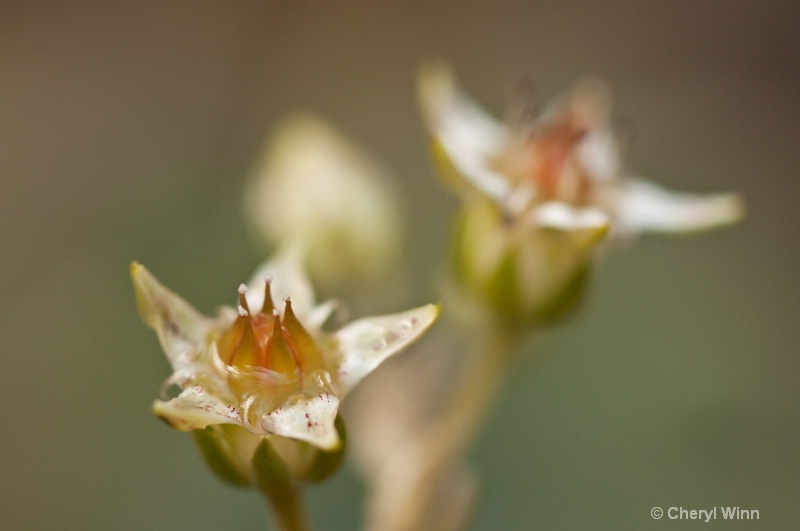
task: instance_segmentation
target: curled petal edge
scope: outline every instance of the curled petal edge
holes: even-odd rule
[[[242,425],[242,416],[240,410],[236,407],[225,403],[206,392],[202,387],[194,386],[184,390],[179,396],[168,401],[156,400],[153,404],[153,413],[172,427],[180,431],[189,431],[204,428],[210,425],[219,424],[237,424]]]
[[[330,451],[338,449],[342,443],[335,426],[335,422],[340,401],[337,396],[329,393],[322,393],[279,408],[265,416],[261,422],[261,427],[268,434],[278,435],[307,442],[323,450]]]

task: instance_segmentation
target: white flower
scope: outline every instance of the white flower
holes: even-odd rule
[[[442,153],[461,179],[497,203],[510,217],[524,216],[535,225],[569,228],[600,223],[600,215],[605,214],[610,220],[613,230],[620,233],[657,232],[681,232],[706,229],[738,221],[743,212],[741,200],[736,193],[702,196],[669,192],[650,182],[623,176],[617,140],[609,124],[610,97],[606,87],[598,81],[586,80],[536,118],[511,127],[495,121],[459,89],[448,68],[440,64],[429,64],[422,72],[420,83],[422,104],[431,131]],[[587,215],[596,216],[589,222]]]
[[[341,442],[334,425],[340,402],[360,380],[386,359],[415,341],[438,318],[438,305],[428,305],[398,314],[357,320],[332,333],[326,333],[321,327],[333,309],[333,304],[315,305],[313,291],[299,267],[298,257],[291,253],[284,253],[259,268],[248,285],[240,285],[238,309],[223,308],[215,318],[203,317],[185,301],[163,286],[141,265],[134,263],[131,270],[139,310],[146,324],[155,330],[174,372],[165,385],[177,385],[183,390],[175,399],[154,401],[154,413],[176,429],[187,431],[218,424],[239,425],[255,435],[265,437],[273,434],[310,443],[324,450],[336,450]],[[273,294],[286,299],[274,299]]]
[[[446,179],[464,194],[464,204],[456,248],[459,277],[506,315],[527,317],[549,313],[567,298],[579,293],[599,244],[611,238],[627,238],[642,232],[686,232],[712,228],[737,221],[743,213],[742,201],[734,194],[702,196],[670,192],[650,182],[624,176],[617,141],[609,124],[610,94],[604,85],[596,81],[583,82],[536,117],[524,117],[509,125],[497,122],[461,91],[447,66],[432,62],[421,70],[420,97],[425,117],[434,142],[434,154]]]

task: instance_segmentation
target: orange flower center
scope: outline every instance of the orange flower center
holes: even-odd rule
[[[271,284],[268,280],[265,290],[264,305],[258,313],[252,313],[245,296],[246,288],[243,284],[239,290],[239,316],[217,342],[218,353],[221,360],[229,366],[229,381],[231,389],[242,402],[253,396],[267,398],[270,404],[280,403],[293,394],[301,391],[307,376],[319,370],[325,370],[322,354],[313,338],[296,317],[290,299],[286,299],[283,317],[274,305],[271,294]]]

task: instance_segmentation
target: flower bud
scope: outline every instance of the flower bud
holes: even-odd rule
[[[218,424],[220,425],[211,425],[193,432],[197,446],[210,469],[224,482],[234,486],[247,487],[252,485],[252,477],[250,461],[256,448],[263,438],[255,436],[239,426]]]
[[[487,306],[508,324],[546,324],[569,315],[582,299],[597,245],[604,237],[608,228],[608,218],[598,211],[587,209],[576,212],[551,203],[547,209],[536,211],[542,223],[534,224],[510,219],[490,201],[469,201],[462,210],[457,231],[454,253],[455,276],[460,285],[481,306]]]
[[[302,441],[277,436],[259,437],[238,426],[230,425],[213,425],[193,431],[195,441],[208,466],[217,477],[224,482],[237,487],[254,487],[267,493],[306,484],[323,481],[333,475],[343,463],[346,447],[345,423],[338,415],[334,424],[342,443],[334,450],[326,451]]]
[[[288,241],[306,248],[309,271],[317,282],[328,288],[352,286],[354,280],[377,280],[385,277],[397,261],[402,243],[402,225],[397,191],[392,185],[387,171],[329,125],[314,115],[302,114],[291,117],[280,126],[266,145],[261,159],[254,168],[245,197],[245,205],[250,223],[258,237],[273,247]]]

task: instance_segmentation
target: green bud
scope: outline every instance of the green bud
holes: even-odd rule
[[[233,425],[220,424],[208,426],[207,428],[194,430],[193,435],[200,451],[207,464],[219,479],[231,485],[241,487],[249,487],[252,482],[250,470],[248,463],[256,444],[260,438],[254,436],[239,426]]]
[[[294,491],[294,484],[289,469],[283,459],[273,447],[269,440],[263,439],[256,449],[252,459],[252,467],[255,484],[260,491],[273,496],[279,496],[284,493]]]
[[[344,461],[347,442],[347,436],[345,424],[341,416],[337,416],[335,423],[341,442],[339,448],[333,451],[325,451],[313,446],[306,444],[310,450],[310,458],[307,465],[301,475],[302,480],[308,483],[317,483],[325,480],[338,471]]]
[[[462,289],[471,296],[476,306],[515,326],[523,327],[547,325],[567,317],[578,307],[583,297],[590,273],[595,248],[605,234],[608,227],[605,223],[558,227],[532,223],[524,217],[511,218],[490,201],[473,200],[462,210],[456,234],[454,254],[455,276]]]

